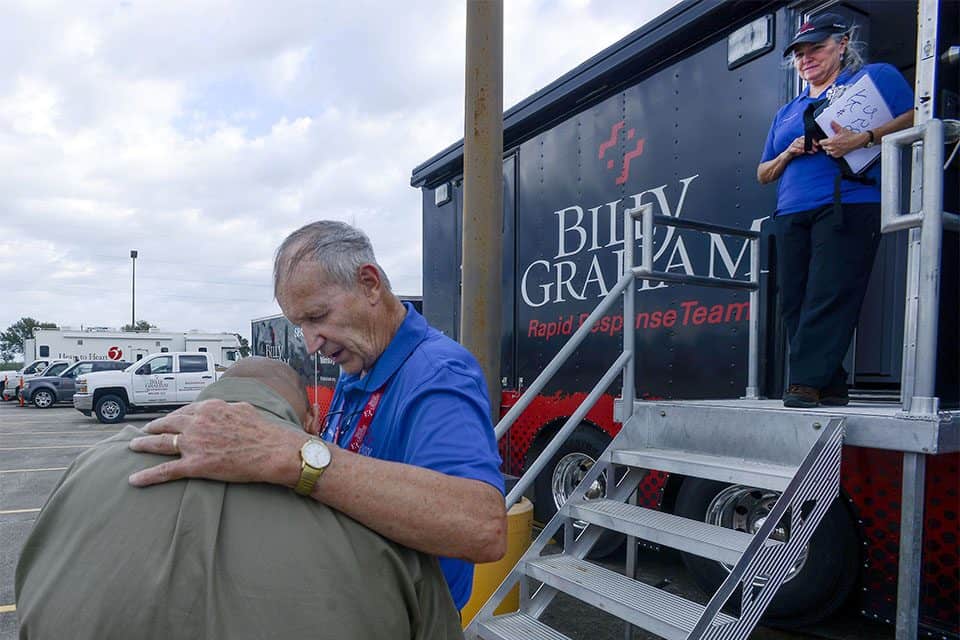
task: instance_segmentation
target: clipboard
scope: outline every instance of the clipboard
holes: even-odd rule
[[[835,121],[846,129],[859,133],[874,129],[893,119],[893,115],[869,74],[864,73],[854,84],[843,86],[841,95],[835,97],[814,117],[817,123],[824,132],[833,135],[830,121]],[[854,149],[842,157],[853,173],[860,173],[874,162],[880,156],[881,150],[880,144],[873,147]]]

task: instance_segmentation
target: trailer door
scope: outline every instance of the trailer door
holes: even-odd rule
[[[515,152],[504,160],[503,171],[503,212],[502,229],[503,233],[502,288],[501,349],[501,385],[505,388],[517,389],[516,348],[516,279],[517,259],[516,236],[516,182],[517,160]]]
[[[853,343],[844,365],[851,373],[853,385],[860,387],[878,386],[892,389],[899,386],[901,370],[906,261],[907,231],[885,235],[881,239]],[[823,10],[839,13],[860,28],[856,39],[866,43],[865,57],[867,62],[885,62],[897,67],[912,87],[915,80],[916,24],[903,24],[903,16],[916,14],[916,3],[912,0],[868,0],[870,1],[824,2],[802,15],[804,19]]]
[[[462,180],[458,179],[422,189],[423,259],[422,306],[424,316],[431,325],[455,340],[459,340],[459,325],[462,285]],[[517,256],[515,223],[516,209],[516,184],[517,158],[515,152],[503,161],[502,275],[501,358],[501,384],[509,388],[516,388],[516,272]]]

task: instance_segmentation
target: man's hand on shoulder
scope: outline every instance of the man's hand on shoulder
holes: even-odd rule
[[[134,451],[179,456],[173,460],[130,475],[129,482],[135,486],[145,486],[185,478],[202,478],[231,482],[265,482],[294,486],[299,476],[297,452],[307,437],[305,433],[295,431],[265,420],[252,405],[245,403],[228,403],[214,398],[189,405],[148,424],[144,430],[151,435],[133,439],[129,446]]]

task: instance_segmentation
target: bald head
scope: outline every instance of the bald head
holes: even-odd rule
[[[221,378],[232,377],[240,377],[254,379],[268,387],[277,393],[289,403],[299,418],[302,426],[307,426],[307,415],[310,408],[310,403],[304,386],[295,370],[285,363],[279,360],[258,356],[251,356],[238,361],[222,374]]]

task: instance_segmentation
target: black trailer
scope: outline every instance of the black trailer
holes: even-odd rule
[[[784,385],[785,338],[778,321],[775,248],[765,224],[775,208],[776,188],[758,184],[755,172],[773,114],[801,90],[795,72],[783,64],[782,49],[804,17],[828,7],[860,25],[869,60],[894,64],[912,84],[915,72],[918,3],[912,1],[863,0],[820,2],[686,0],[504,113],[502,380],[505,412],[615,283],[623,267],[623,212],[650,203],[657,214],[761,231],[760,392],[778,398]],[[638,286],[636,318],[626,323],[636,332],[637,397],[656,399],[736,398],[746,387],[747,293],[644,282]],[[784,624],[806,622],[835,607],[859,586],[859,610],[882,619],[893,619],[897,551],[887,536],[898,521],[896,455],[848,446],[845,450],[843,488],[849,500],[845,525],[865,547],[846,550],[860,573],[829,599],[815,595],[779,620]],[[459,333],[463,147],[461,141],[414,168],[410,184],[422,190],[424,314],[433,325],[454,337]],[[847,366],[855,398],[898,399],[902,363],[907,230],[883,238]],[[585,344],[585,352],[604,356],[571,361],[530,406],[501,445],[507,471],[520,474],[614,359],[625,324],[620,308],[603,318]],[[655,244],[656,269],[699,276],[746,279],[750,268],[747,241],[661,226]],[[613,418],[615,387],[591,411],[536,484],[536,516],[545,522],[567,496],[557,487],[570,487],[588,466],[620,428]],[[940,338],[938,394],[945,406],[957,406],[958,236],[947,233],[944,244]],[[927,565],[921,618],[928,629],[956,634],[958,610],[956,553]],[[936,498],[927,516],[951,525],[926,529],[925,550],[956,544],[957,454],[934,456],[928,468]],[[958,118],[958,65],[945,58],[939,67],[934,118]],[[645,484],[644,502],[672,511],[681,478],[663,478]],[[960,2],[941,0],[939,41],[943,48],[958,42]],[[944,210],[957,212],[960,189],[955,171],[946,175]]]

